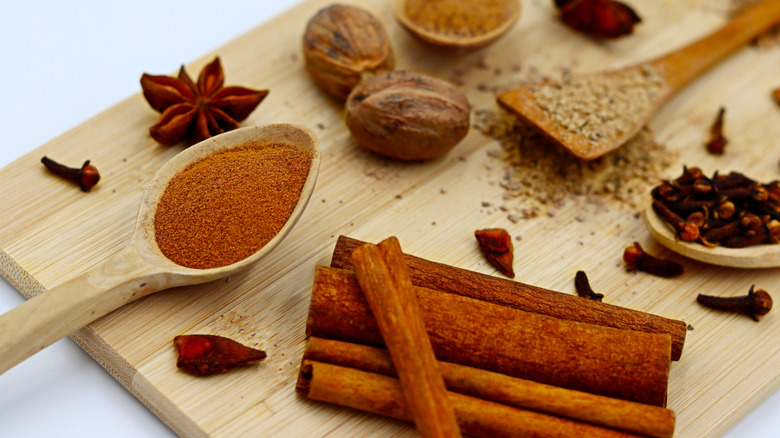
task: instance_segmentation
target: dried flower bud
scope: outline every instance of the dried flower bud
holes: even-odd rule
[[[693,186],[693,191],[698,195],[704,195],[712,193],[714,189],[711,180],[707,178],[701,177],[703,178],[698,178],[694,181]]]
[[[100,181],[100,175],[97,169],[94,165],[90,164],[90,160],[86,160],[80,168],[72,168],[56,162],[45,156],[41,160],[45,167],[55,174],[78,185],[83,192],[88,192]]]
[[[767,229],[769,233],[771,238],[773,241],[770,243],[777,243],[778,239],[780,239],[780,220],[772,219],[767,224]]]
[[[736,212],[735,204],[731,201],[726,200],[717,205],[713,212],[713,218],[717,220],[727,220],[733,217]]]
[[[743,229],[750,230],[755,230],[762,226],[763,222],[756,214],[747,213],[742,216],[739,220],[740,221],[740,225]]]
[[[715,155],[721,155],[724,153],[725,147],[728,142],[723,133],[724,118],[725,112],[725,107],[721,107],[716,118],[711,127],[710,132],[711,134],[709,139],[705,146],[708,152]]]
[[[681,275],[684,271],[683,266],[676,262],[671,260],[663,259],[656,257],[645,252],[638,242],[634,242],[632,246],[627,247],[624,251],[623,256],[627,271],[640,270],[658,276],[668,278],[675,277]]]
[[[698,226],[694,223],[686,222],[683,226],[678,232],[677,236],[680,240],[689,242],[694,241],[698,239],[700,235],[700,231]]]
[[[695,226],[698,230],[704,227],[706,223],[707,219],[705,213],[701,211],[697,211],[690,214],[686,219],[686,223]]]
[[[634,24],[640,23],[641,19],[633,9],[625,4],[614,0],[554,0],[560,11],[560,18],[568,26],[578,31],[600,38],[616,38],[633,33]]]
[[[341,99],[345,99],[351,91],[361,80],[364,73],[394,69],[394,57],[391,45],[383,26],[372,14],[360,8],[336,4],[322,9],[308,22],[303,40],[303,50],[307,70],[317,85],[329,93]]]

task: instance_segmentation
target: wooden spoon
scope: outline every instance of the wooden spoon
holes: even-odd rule
[[[138,213],[133,240],[130,245],[111,256],[87,272],[34,297],[0,316],[0,374],[63,337],[128,303],[155,292],[172,287],[203,283],[227,276],[247,267],[268,254],[286,236],[302,213],[314,188],[319,169],[320,155],[318,140],[312,132],[304,127],[287,124],[278,124],[243,128],[225,133],[201,142],[179,153],[158,170],[145,189]],[[265,246],[247,258],[227,266],[208,269],[187,268],[174,263],[162,254],[155,240],[154,215],[157,204],[171,178],[191,164],[208,155],[251,143],[256,144],[287,144],[306,151],[313,158],[308,176],[294,210],[281,229]]]
[[[588,132],[578,129],[566,129],[547,108],[564,108],[557,113],[564,124],[570,122],[570,117],[560,117],[574,102],[580,103],[598,97],[588,93],[580,93],[551,105],[549,96],[556,96],[556,89],[548,82],[532,84],[521,88],[505,92],[498,96],[498,102],[528,122],[550,139],[568,149],[576,156],[586,160],[594,159],[619,147],[634,135],[660,108],[672,96],[687,83],[721,59],[768,29],[780,19],[780,0],[765,0],[744,11],[716,32],[686,47],[651,61],[619,70],[587,76],[574,80],[581,84],[591,81],[607,83],[607,94],[617,94],[627,81],[646,80],[651,90],[640,101],[632,103],[635,113],[625,119],[626,124],[616,129],[604,129],[602,138],[593,128],[585,128]],[[543,92],[548,96],[544,107],[536,98],[545,99]]]
[[[663,221],[653,210],[652,205],[648,205],[644,212],[645,222],[653,237],[663,245],[671,250],[689,258],[710,264],[729,267],[744,268],[769,268],[780,267],[780,244],[766,244],[750,246],[742,248],[729,248],[718,246],[710,248],[696,242],[687,242],[676,239],[674,232],[669,224]]]
[[[511,29],[519,18],[521,9],[519,0],[498,0],[491,2],[486,2],[479,0],[439,0],[437,4],[457,15],[440,14],[433,19],[436,23],[423,23],[411,16],[407,7],[415,4],[431,8],[434,3],[429,0],[393,0],[393,9],[396,18],[408,32],[423,42],[442,49],[472,51],[482,48],[492,43]],[[452,24],[452,22],[462,21],[465,14],[459,9],[472,7],[475,13],[467,14],[476,21],[475,15],[494,14],[502,19],[485,30],[474,27],[474,23],[468,23],[470,32],[466,34],[458,33],[455,26],[463,23]]]

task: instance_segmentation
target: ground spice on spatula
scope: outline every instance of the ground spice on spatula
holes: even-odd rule
[[[208,156],[190,165],[171,180],[158,204],[154,220],[155,235],[158,246],[164,255],[181,266],[199,269],[222,267],[242,260],[259,250],[278,233],[296,206],[311,167],[311,157],[305,151],[283,144],[249,145]]]

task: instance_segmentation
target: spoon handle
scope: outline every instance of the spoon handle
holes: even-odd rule
[[[127,303],[164,288],[167,276],[158,268],[147,263],[137,255],[134,248],[128,247],[81,275],[34,297],[0,316],[0,374],[46,347]]]
[[[668,84],[672,91],[676,91],[727,55],[770,28],[780,20],[780,1],[774,0],[766,0],[746,9],[717,31],[689,45],[650,62],[655,67],[663,71]]]

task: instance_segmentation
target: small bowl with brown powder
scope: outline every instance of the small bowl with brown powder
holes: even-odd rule
[[[393,7],[396,18],[409,33],[422,42],[438,48],[450,50],[476,50],[491,44],[510,30],[519,18],[521,8],[519,0],[394,0]]]

